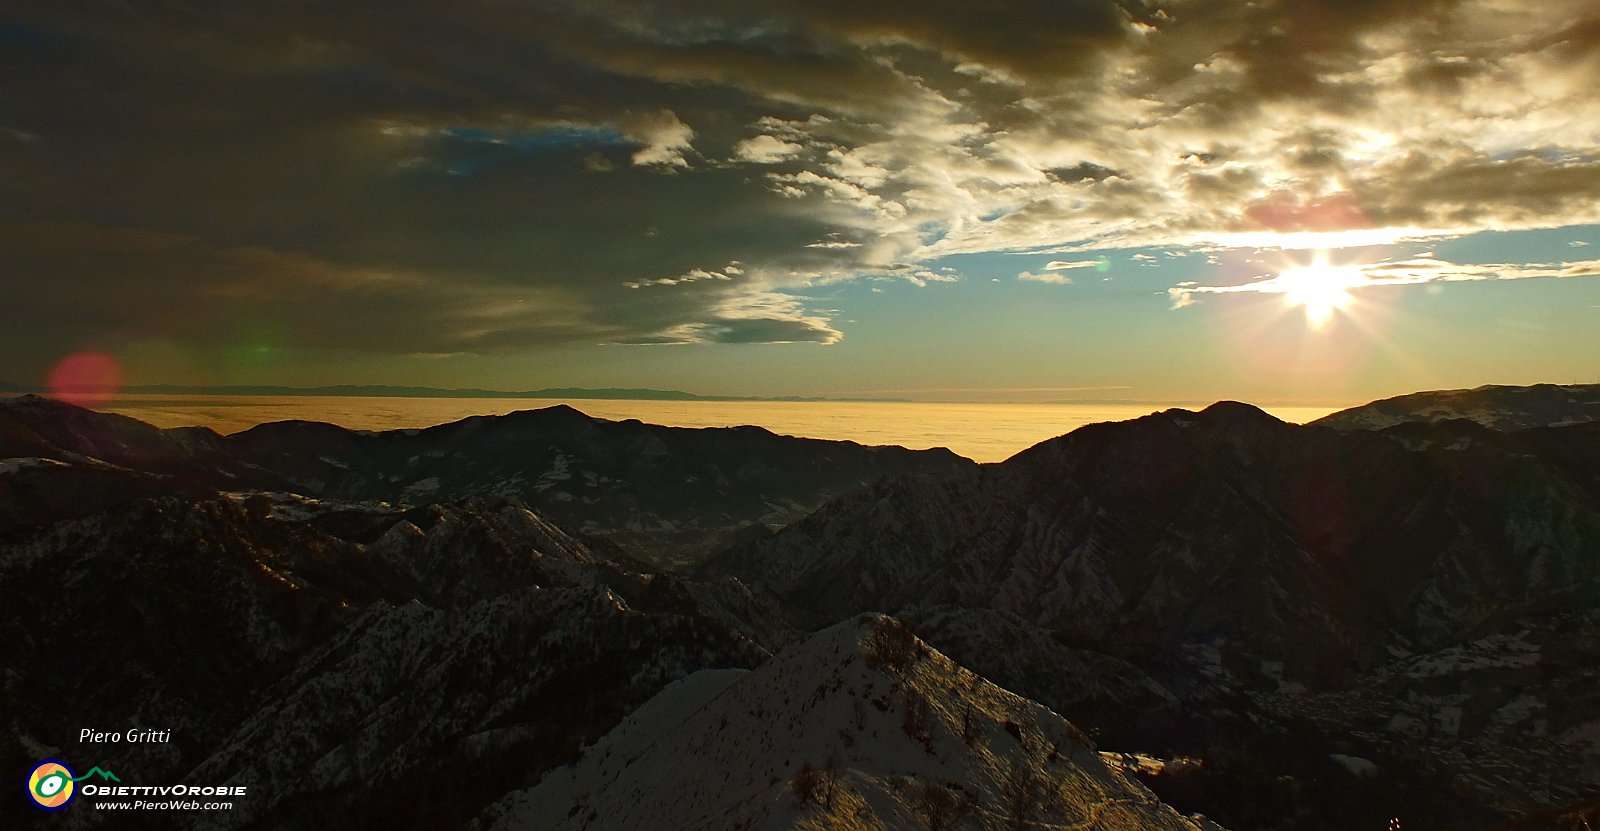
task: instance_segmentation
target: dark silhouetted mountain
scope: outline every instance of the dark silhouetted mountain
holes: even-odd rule
[[[1341,430],[1380,429],[1408,422],[1432,422],[1454,419],[1467,419],[1498,430],[1520,430],[1544,426],[1562,426],[1600,420],[1600,384],[1576,385],[1539,384],[1530,386],[1484,386],[1473,389],[1421,392],[1381,400],[1329,415],[1312,423]]]
[[[148,494],[139,474],[161,475],[195,489],[289,491],[320,498],[416,505],[481,495],[515,496],[564,527],[607,538],[663,566],[687,565],[734,541],[798,519],[833,495],[892,474],[953,471],[973,467],[972,463],[945,450],[920,451],[780,436],[756,427],[689,429],[593,419],[566,405],[496,416],[475,417],[425,430],[354,431],[324,423],[293,421],[268,424],[225,437],[197,427],[161,430],[129,418],[95,412],[28,395],[0,405],[0,457],[49,459],[79,468],[123,471],[127,494]],[[66,475],[59,465],[33,465],[22,471],[17,486],[35,506],[53,503],[48,484]],[[41,521],[64,515],[46,512],[36,516]]]
[[[412,504],[484,493],[517,496],[565,527],[605,537],[669,567],[685,565],[738,538],[795,520],[833,495],[894,473],[944,472],[973,466],[949,451],[920,451],[780,436],[756,427],[687,429],[593,419],[570,407],[558,406],[502,416],[475,417],[433,428],[370,434],[303,422],[268,424],[227,437],[228,447],[235,456],[285,477],[309,494],[335,498],[384,500]]]
[[[159,429],[130,417],[94,411],[34,395],[27,395],[0,402],[0,458],[45,458],[64,462],[116,467],[155,474],[198,474],[219,477],[239,465],[228,458],[220,435],[203,428]]]
[[[96,412],[32,395],[0,402],[0,536],[17,529],[95,513],[134,501],[160,496],[203,498],[218,491],[258,489],[283,490],[293,487],[289,481],[230,456],[220,435],[202,428],[159,429],[131,418]]]
[[[1600,575],[1600,469],[1571,464],[1600,454],[1600,428],[1591,426],[1510,436],[1467,425],[1431,430],[1346,434],[1285,424],[1248,405],[1223,403],[1198,413],[1174,410],[1130,422],[1094,425],[1032,448],[1005,462],[944,479],[899,477],[839,498],[793,527],[722,556],[713,569],[771,588],[803,607],[834,617],[867,608],[896,609],[941,605],[995,609],[1118,651],[1167,650],[1198,635],[1247,639],[1261,652],[1247,657],[1285,662],[1288,676],[1305,681],[1359,671],[1386,657],[1389,648],[1431,648]],[[1326,645],[1315,656],[1303,653],[1307,639]]]
[[[1320,786],[1254,814],[1214,792],[1196,805],[1228,825],[1262,828],[1291,818],[1300,828],[1354,826],[1292,812],[1341,800],[1354,776],[1327,759],[1344,755],[1436,777],[1411,807],[1481,817],[1471,827],[1600,792],[1600,698],[1575,691],[1600,677],[1600,651],[1592,639],[1576,647],[1578,656],[1555,661],[1560,632],[1588,631],[1600,602],[1600,423],[1503,433],[1465,421],[1402,425],[1380,433],[1291,426],[1247,405],[1223,402],[1199,412],[1173,410],[1129,422],[1088,426],[1002,462],[952,476],[890,479],[838,498],[797,524],[729,551],[703,571],[773,590],[814,624],[873,609],[902,616],[929,642],[1006,686],[1084,720],[1120,745],[1235,758],[1250,777],[1288,777]],[[1403,705],[1394,698],[1405,685],[1407,661],[1462,649],[1495,655],[1482,663],[1445,661]],[[1474,766],[1417,768],[1416,748],[1445,746],[1487,754]],[[1498,665],[1524,666],[1544,665],[1532,678],[1479,671]],[[1320,695],[1339,713],[1329,721],[1304,712]],[[1299,728],[1308,733],[1291,758],[1275,749]],[[1566,712],[1536,728],[1530,712],[1559,706]],[[1270,805],[1272,788],[1257,788],[1248,805]],[[1348,737],[1359,719],[1370,740]],[[1517,769],[1517,776],[1489,773],[1495,764]],[[1369,810],[1398,810],[1373,797]],[[1437,727],[1419,739],[1415,724]],[[1506,788],[1499,780],[1541,784]]]

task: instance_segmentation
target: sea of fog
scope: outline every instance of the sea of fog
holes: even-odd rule
[[[534,399],[196,395],[125,395],[96,409],[128,415],[161,427],[200,425],[228,434],[266,422],[295,419],[331,422],[353,429],[378,430],[432,426],[476,415],[500,414],[566,403],[594,417],[613,420],[634,419],[657,424],[688,427],[761,426],[776,433],[813,438],[851,440],[865,444],[892,444],[918,449],[942,446],[980,462],[1000,461],[1032,445],[1090,423],[1131,419],[1168,408],[1158,404],[1053,403],[743,402],[582,399]],[[1331,413],[1335,408],[1269,407],[1263,408],[1282,420],[1300,423]]]

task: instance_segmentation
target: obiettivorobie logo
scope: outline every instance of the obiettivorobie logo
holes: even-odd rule
[[[60,759],[43,759],[27,775],[26,785],[29,798],[38,809],[46,811],[60,811],[72,804],[79,795],[91,797],[91,805],[100,810],[232,810],[233,802],[188,800],[189,797],[241,797],[247,795],[248,787],[244,785],[127,785],[114,773],[95,766],[79,777]],[[111,802],[107,797],[120,798]],[[136,799],[123,801],[128,796]]]
[[[27,777],[27,788],[30,799],[39,809],[52,812],[63,810],[72,802],[77,793],[77,783],[95,776],[114,782],[122,782],[114,773],[94,767],[81,776],[75,776],[63,761],[46,758],[36,765]]]

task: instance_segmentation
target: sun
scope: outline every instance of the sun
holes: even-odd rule
[[[1287,306],[1302,308],[1309,325],[1314,329],[1323,329],[1332,321],[1335,314],[1349,309],[1356,299],[1350,291],[1370,283],[1359,267],[1352,265],[1331,265],[1325,254],[1317,257],[1309,264],[1297,264],[1281,270],[1271,282],[1273,291],[1283,294]]]

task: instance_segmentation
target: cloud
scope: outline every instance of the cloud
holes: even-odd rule
[[[826,317],[808,312],[800,298],[778,292],[761,292],[723,301],[707,321],[673,326],[652,334],[620,340],[623,344],[652,345],[771,343],[807,343],[832,344],[843,338]]]
[[[762,134],[741,141],[734,147],[734,158],[743,161],[761,164],[773,164],[793,157],[803,152],[804,147],[799,144],[782,140],[769,135]]]
[[[1049,271],[1068,270],[1084,268],[1091,268],[1100,267],[1104,262],[1097,259],[1095,260],[1087,260],[1069,261],[1053,260],[1046,263],[1044,269]]]
[[[836,0],[550,0],[534,3],[465,0],[448,4],[322,4],[315,13],[258,1],[77,15],[59,4],[31,3],[10,16],[0,69],[7,81],[0,192],[13,231],[0,236],[0,259],[26,265],[26,286],[9,285],[0,323],[32,364],[47,362],[45,340],[140,330],[211,344],[231,338],[220,320],[270,314],[310,345],[384,353],[532,351],[554,342],[838,340],[828,312],[805,309],[814,287],[856,279],[899,279],[923,286],[953,278],[929,265],[944,255],[1014,251],[1059,256],[1044,271],[1085,269],[1095,248],[1323,247],[1600,223],[1600,97],[1600,21],[1587,0],[1425,0],[1421,3],[1041,0],[996,4]],[[76,243],[44,253],[25,231],[48,219]],[[294,275],[278,297],[261,297],[273,267]],[[130,238],[183,240],[158,250],[120,248]],[[340,332],[331,310],[376,331]],[[772,311],[772,296],[797,304]]]
[[[688,167],[689,163],[684,154],[692,150],[691,140],[695,132],[668,109],[656,113],[633,117],[623,123],[623,133],[643,146],[631,156],[633,164],[641,166]]]
[[[623,285],[628,288],[636,289],[654,286],[672,286],[709,280],[728,281],[743,273],[743,269],[735,262],[718,271],[713,271],[697,268],[675,277],[666,277],[649,280],[626,281]]]
[[[8,252],[10,273],[19,278],[6,291],[7,315],[56,321],[52,337],[130,342],[154,337],[229,344],[252,332],[271,331],[272,346],[408,353],[498,352],[515,346],[605,339],[615,328],[592,317],[581,296],[554,287],[506,285],[402,269],[350,265],[250,246],[220,247],[186,235],[76,223],[0,223],[0,247]]]
[[[1559,279],[1600,276],[1600,260],[1541,263],[1507,263],[1461,264],[1426,256],[1414,258],[1338,267],[1335,278],[1341,291],[1355,291],[1388,286],[1404,286],[1446,282],[1511,281],[1534,279]],[[1222,285],[1205,285],[1188,280],[1167,290],[1175,308],[1184,308],[1193,304],[1200,294],[1282,294],[1300,290],[1305,279],[1289,269],[1284,273],[1246,283]]]
[[[1043,283],[1057,285],[1069,285],[1073,283],[1073,277],[1052,273],[1044,273],[1040,274],[1027,271],[1023,271],[1016,276],[1019,281]]]

